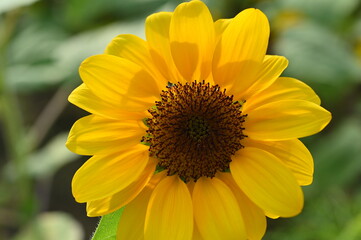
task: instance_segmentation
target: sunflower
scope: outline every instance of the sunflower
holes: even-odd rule
[[[300,186],[311,184],[313,175],[313,159],[308,150],[298,139],[321,131],[330,122],[331,114],[320,106],[320,99],[309,86],[294,78],[279,77],[289,63],[285,57],[266,54],[270,30],[267,18],[259,9],[246,9],[232,19],[221,19],[214,22],[206,5],[200,1],[192,1],[178,5],[173,12],[159,12],[148,17],[145,23],[146,41],[134,35],[120,35],[114,38],[107,47],[104,54],[90,57],[82,63],[79,70],[83,83],[70,94],[69,101],[92,114],[78,120],[71,129],[66,146],[74,153],[93,156],[75,173],[72,183],[73,194],[77,202],[86,202],[88,216],[102,216],[127,205],[120,220],[117,239],[228,239],[262,239],[266,229],[266,218],[290,217],[299,214],[303,207],[303,194]]]

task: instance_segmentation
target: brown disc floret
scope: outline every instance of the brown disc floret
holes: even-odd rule
[[[170,85],[166,91],[162,91],[161,96],[161,100],[156,102],[156,106],[149,110],[152,117],[147,120],[148,129],[147,136],[142,140],[150,145],[150,156],[157,158],[159,161],[158,166],[167,170],[168,175],[178,174],[185,182],[192,180],[197,181],[201,176],[210,177],[214,177],[217,171],[228,171],[231,157],[235,152],[243,147],[241,141],[244,137],[242,124],[245,120],[246,115],[243,115],[241,109],[242,103],[233,100],[233,96],[227,95],[225,88],[222,92],[218,85],[211,85],[208,83],[195,81],[191,83]]]

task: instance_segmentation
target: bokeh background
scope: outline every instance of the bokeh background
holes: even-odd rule
[[[64,146],[69,129],[75,120],[88,114],[67,102],[67,95],[81,82],[77,72],[78,66],[86,57],[101,53],[114,36],[124,33],[132,33],[144,38],[144,21],[146,16],[156,11],[172,11],[181,1],[167,0],[0,0],[0,202],[0,239],[23,240],[76,240],[89,239],[98,222],[99,218],[86,218],[85,205],[76,203],[71,194],[71,177],[87,158],[71,154]],[[215,19],[233,17],[244,8],[257,7],[264,11],[269,18],[271,25],[271,35],[269,53],[286,56],[290,63],[283,75],[295,77],[309,84],[321,97],[323,106],[334,114],[332,122],[321,134],[302,139],[314,156],[315,164],[314,184],[304,187],[305,197],[305,209],[299,216],[288,219],[269,220],[267,233],[263,239],[322,240],[331,239],[346,240],[361,239],[361,0],[208,0],[207,3]]]

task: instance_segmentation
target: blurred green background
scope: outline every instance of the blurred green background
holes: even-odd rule
[[[72,176],[86,159],[70,153],[64,146],[69,129],[75,120],[88,114],[67,102],[67,95],[81,82],[77,72],[80,62],[89,56],[101,53],[112,38],[121,33],[132,33],[144,38],[144,21],[146,16],[156,11],[171,11],[182,1],[168,0],[0,0],[0,215],[0,239],[29,240],[74,240],[89,239],[97,224],[99,218],[86,218],[85,205],[76,203],[72,197],[70,185]],[[313,154],[315,162],[315,176],[313,185],[304,187],[306,201],[304,210],[299,216],[288,219],[270,220],[265,239],[320,240],[328,239],[353,240],[361,239],[361,0],[208,0],[207,3],[215,19],[233,17],[244,8],[257,7],[265,12],[271,22],[271,35],[269,53],[286,56],[291,63],[283,75],[295,77],[309,84],[321,97],[323,106],[332,112],[333,119],[330,125],[321,133],[303,140]]]

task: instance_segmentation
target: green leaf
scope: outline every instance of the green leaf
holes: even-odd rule
[[[356,240],[361,238],[361,213],[358,214],[358,215],[353,218],[347,223],[345,228],[342,231],[337,238],[337,239],[341,239]]]
[[[306,18],[311,19],[323,25],[328,28],[332,28],[336,30],[341,29],[346,26],[350,26],[349,19],[359,4],[359,0],[351,0],[333,1],[331,5],[329,0],[304,0],[300,1],[296,0],[276,0],[274,1],[260,1],[257,7],[261,9],[270,17],[271,23],[274,22],[275,18],[281,14],[288,13],[300,13],[301,18]]]
[[[30,155],[27,162],[27,170],[29,175],[33,176],[38,178],[51,176],[53,174],[60,168],[65,165],[65,164],[78,158],[79,156],[70,152],[65,146],[66,141],[68,133],[63,133],[56,136],[44,147],[40,150]]]
[[[341,187],[342,188],[354,183],[355,179],[361,174],[361,163],[360,159],[361,151],[361,126],[358,117],[350,117],[339,124],[337,128],[324,137],[319,139],[309,146],[315,161],[315,166],[314,183],[309,188],[311,196],[318,196],[323,194],[331,188]]]
[[[33,65],[29,64],[20,64],[9,66],[6,76],[6,83],[9,88],[15,91],[24,92],[32,92],[40,90],[43,90],[47,88],[56,86],[63,82],[66,77],[68,77],[69,73],[59,65],[52,63],[46,63],[44,64]]]
[[[124,209],[124,207],[114,212],[109,214],[102,217],[96,230],[92,238],[92,240],[115,240],[119,221]]]
[[[106,0],[101,1],[95,0],[67,0],[65,6],[63,19],[65,20],[65,24],[71,28],[77,30],[91,27],[100,23],[104,23],[105,15],[107,19],[127,19],[134,18],[143,17],[149,14],[157,11],[156,9],[170,0],[120,0],[122,1]]]
[[[45,87],[52,87],[64,80],[68,75],[67,69],[64,69],[57,63],[56,58],[53,53],[57,46],[63,43],[66,38],[66,35],[63,30],[50,23],[30,23],[26,26],[11,40],[8,50],[9,52],[8,64],[6,72],[6,83],[9,89],[27,92],[37,90],[41,90]]]
[[[133,34],[141,37],[144,36],[144,19],[137,19],[118,23],[110,24],[94,30],[83,32],[79,34],[69,38],[56,47],[52,53],[55,61],[59,67],[65,71],[70,75],[77,72],[80,64],[83,60],[92,55],[98,54],[102,54],[107,45],[110,43],[113,38],[120,34]]]
[[[348,40],[339,36],[334,32],[323,26],[310,21],[305,21],[292,28],[288,29],[281,34],[274,46],[275,52],[280,55],[287,57],[290,63],[283,76],[291,76],[302,80],[309,84],[319,95],[323,101],[331,104],[335,104],[341,100],[341,96],[350,88],[351,84],[359,84],[361,77],[361,69],[357,57],[354,53],[353,47]]]
[[[26,92],[43,89],[47,87],[53,87],[63,82],[68,79],[72,81],[77,78],[78,67],[83,60],[92,55],[103,53],[108,43],[115,37],[121,33],[132,33],[139,36],[144,35],[143,31],[144,27],[144,19],[140,20],[135,20],[112,24],[90,31],[83,32],[79,34],[66,39],[63,37],[59,37],[59,41],[55,40],[38,28],[31,30],[27,30],[20,36],[14,42],[11,49],[14,54],[12,58],[12,63],[8,68],[6,75],[6,83],[10,89],[21,92]],[[38,42],[49,42],[46,44],[38,44]],[[30,37],[33,35],[39,35],[36,37]],[[25,43],[28,38],[29,43]],[[45,45],[43,46],[35,46],[37,45]]]
[[[299,24],[295,27],[289,29],[282,33],[279,40],[275,43],[275,52],[288,58],[290,63],[284,74],[291,76],[299,77],[306,81],[316,82],[336,86],[341,86],[346,84],[360,81],[361,72],[358,61],[351,46],[346,40],[339,37],[335,33],[320,25],[310,21],[306,21]]]
[[[1,0],[0,3],[0,14],[4,13],[5,12],[13,10],[17,8],[29,5],[39,0]]]
[[[64,30],[52,23],[45,23],[29,22],[22,28],[20,30],[18,34],[16,34],[9,44],[9,58],[7,62],[11,65],[16,64],[36,64],[50,62],[54,60],[52,54],[53,51],[58,45],[63,43],[67,36]]]
[[[82,229],[81,224],[68,214],[61,212],[47,212],[39,215],[27,226],[18,234],[16,236],[13,240],[62,240],[78,240],[84,238],[84,233]]]

